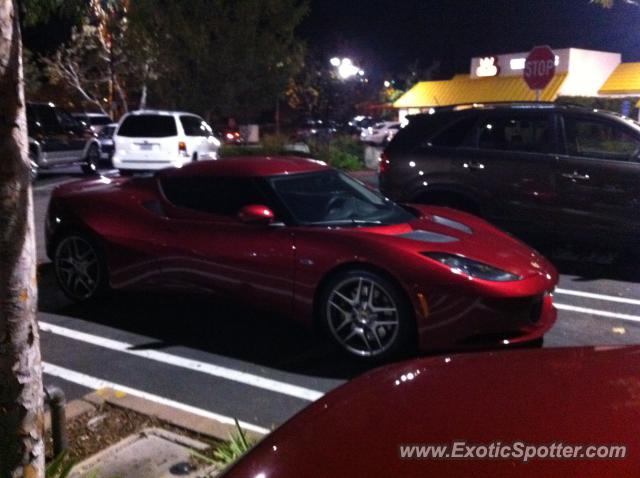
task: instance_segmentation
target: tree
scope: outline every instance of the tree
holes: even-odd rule
[[[159,69],[158,57],[159,47],[151,33],[147,34],[139,25],[133,24],[127,19],[129,2],[125,0],[92,0],[81,16],[81,23],[73,28],[70,40],[49,57],[43,59],[49,77],[53,84],[62,84],[78,95],[82,101],[105,113],[126,112],[131,98],[139,94],[141,108],[145,106],[148,84],[158,77]]]
[[[307,4],[298,0],[193,0],[187,2],[177,2],[170,0],[139,0],[132,3],[129,17],[132,24],[144,26],[149,35],[157,35],[162,46],[159,63],[166,66],[166,70],[153,88],[154,103],[167,107],[188,109],[204,114],[210,113],[219,116],[233,116],[244,121],[254,119],[264,111],[272,109],[285,90],[289,79],[298,67],[301,45],[295,35],[295,30],[307,11]]]
[[[42,438],[44,418],[41,366],[38,329],[36,318],[37,296],[36,273],[36,256],[34,234],[32,196],[30,182],[22,66],[22,47],[17,0],[0,0],[0,115],[0,380],[0,477],[44,477],[44,447]]]

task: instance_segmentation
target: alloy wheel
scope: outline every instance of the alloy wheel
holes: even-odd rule
[[[381,355],[392,347],[398,336],[400,324],[398,307],[391,295],[382,284],[368,277],[351,277],[337,284],[329,293],[326,305],[326,312],[329,329],[337,341],[348,351],[358,356],[369,357]]]
[[[73,235],[65,238],[57,245],[54,264],[57,277],[62,288],[69,297],[76,300],[86,300],[95,296],[101,284],[102,274],[99,257],[93,245],[83,237]]]

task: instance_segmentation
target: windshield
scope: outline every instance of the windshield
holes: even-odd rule
[[[371,190],[358,181],[343,173],[333,170],[329,170],[315,173],[281,176],[270,179],[271,186],[297,222],[304,225],[331,225],[358,226],[387,225],[407,222],[415,219],[414,215],[378,193]]]

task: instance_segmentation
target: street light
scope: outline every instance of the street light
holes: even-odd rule
[[[349,58],[339,58],[335,57],[330,59],[330,64],[337,69],[337,73],[340,78],[344,80],[351,78],[357,75],[361,77],[365,75],[364,71],[357,66],[353,64],[353,61]]]

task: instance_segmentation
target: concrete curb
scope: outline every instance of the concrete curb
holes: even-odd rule
[[[150,415],[177,427],[216,439],[227,441],[236,430],[235,425],[225,423],[154,402],[116,390],[109,388],[104,388],[86,395],[81,399],[70,402],[67,406],[67,419],[72,419],[71,412],[76,416],[104,403],[143,414]],[[248,430],[243,430],[247,436],[254,440],[260,440],[264,435]],[[77,405],[73,402],[82,402]]]

